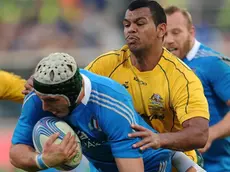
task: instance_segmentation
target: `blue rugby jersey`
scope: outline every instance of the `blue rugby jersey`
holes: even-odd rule
[[[138,149],[132,148],[132,145],[140,140],[139,138],[129,138],[127,133],[134,132],[130,126],[132,123],[141,125],[155,132],[151,127],[146,124],[142,118],[138,115],[134,109],[131,97],[124,87],[111,79],[97,75],[85,70],[80,70],[83,77],[85,86],[85,96],[79,105],[67,116],[62,119],[69,123],[78,135],[81,141],[83,154],[97,169],[99,171],[103,171],[117,172],[118,170],[114,158],[136,158],[143,157],[145,169],[146,172],[159,171],[171,171],[171,158],[172,152],[167,149],[149,149],[142,152]],[[35,93],[31,93],[26,98],[24,102],[21,115],[14,132],[12,140],[12,144],[25,144],[33,146],[32,137],[32,130],[37,121],[43,117],[48,116],[52,116],[52,114],[42,110],[42,103]]]
[[[224,117],[230,108],[228,107],[226,103],[230,98],[230,68],[228,64],[223,61],[225,60],[229,60],[228,58],[215,51],[208,47],[196,41],[194,46],[192,50],[188,53],[187,57],[183,60],[197,75],[201,81],[204,88],[204,92],[207,99],[209,105],[210,119],[210,126],[214,125],[224,118]],[[213,142],[211,147],[207,152],[203,154],[204,160],[205,169],[210,172],[223,171],[230,171],[230,137],[225,137],[227,138],[217,140]]]

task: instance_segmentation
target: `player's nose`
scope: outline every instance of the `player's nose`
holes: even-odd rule
[[[127,29],[128,33],[136,33],[138,29],[137,25],[135,24],[131,24],[129,28]]]

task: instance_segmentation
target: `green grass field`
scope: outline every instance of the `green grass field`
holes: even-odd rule
[[[0,21],[4,22],[13,23],[18,22],[20,18],[21,14],[21,11],[23,11],[28,15],[33,14],[34,10],[32,2],[35,2],[31,0],[0,0]],[[47,0],[49,1],[44,1],[40,14],[41,23],[53,23],[53,22],[57,17],[59,13],[57,2],[56,0]]]

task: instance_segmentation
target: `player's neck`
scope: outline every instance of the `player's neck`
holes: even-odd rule
[[[158,48],[152,48],[148,51],[145,51],[141,53],[131,53],[131,61],[132,65],[136,67],[139,71],[143,72],[145,71],[149,71],[153,70],[158,63],[161,57],[163,50],[162,46],[157,49]]]

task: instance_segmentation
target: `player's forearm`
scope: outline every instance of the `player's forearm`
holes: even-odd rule
[[[222,138],[229,136],[230,136],[230,112],[228,112],[222,120],[216,124],[211,127],[210,128],[210,133],[212,133],[212,139],[214,140]]]
[[[35,159],[35,158],[37,154],[32,147],[26,145],[20,144],[16,144],[18,145],[12,145],[10,151],[10,160],[12,164],[13,165],[18,168],[22,169],[26,171],[30,171],[31,172],[40,170],[37,166]]]
[[[209,126],[209,122],[207,119],[200,117],[196,117],[187,120],[183,122],[183,128],[182,130],[177,132],[163,133],[159,134],[160,138],[160,144],[162,148],[167,148],[175,150],[186,151],[187,151],[204,147],[208,139]]]
[[[162,148],[166,148],[174,150],[183,151],[187,151],[204,147],[207,140],[202,133],[202,132],[191,130],[188,128],[186,128],[181,131],[168,133],[163,133],[159,134],[160,138],[160,144]],[[203,139],[201,138],[205,138],[205,140]]]

